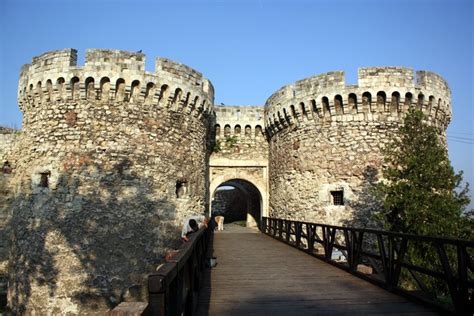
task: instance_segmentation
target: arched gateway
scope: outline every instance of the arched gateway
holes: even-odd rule
[[[252,181],[236,178],[226,179],[225,175],[217,178],[211,184],[211,195],[210,214],[220,214],[225,216],[227,221],[245,220],[247,227],[258,227],[262,216],[268,216],[268,191],[264,184],[260,181]],[[244,176],[240,178],[245,178],[245,174]]]
[[[226,222],[245,221],[247,227],[259,227],[262,215],[262,207],[263,201],[261,191],[254,185],[250,182],[240,179],[233,179],[224,182],[216,188],[212,194],[211,203],[211,215],[224,215]]]
[[[262,132],[263,120],[263,112],[261,107],[216,106],[215,110],[216,114],[215,139],[215,146],[209,162],[209,171],[211,202],[209,208],[209,215],[213,212],[225,212],[229,219],[245,220],[248,226],[257,226],[262,216],[268,216],[268,145]]]

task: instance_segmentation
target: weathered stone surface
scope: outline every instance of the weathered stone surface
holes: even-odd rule
[[[216,115],[216,124],[214,128],[217,149],[213,153],[212,158],[224,158],[230,160],[245,160],[268,159],[268,147],[264,133],[264,118],[263,107],[259,106],[217,106],[214,108]]]
[[[15,313],[55,314],[102,314],[122,300],[146,300],[145,284],[147,273],[152,272],[167,250],[177,241],[183,217],[191,214],[204,213],[208,206],[208,158],[210,151],[207,139],[209,127],[213,125],[213,88],[209,81],[188,67],[166,60],[158,60],[156,73],[144,72],[144,54],[104,50],[87,50],[85,66],[77,66],[75,49],[45,53],[22,68],[19,86],[19,102],[23,115],[23,128],[14,150],[7,156],[13,167],[12,182],[13,191],[12,216],[9,225],[12,231],[9,272],[9,306]],[[177,198],[178,186],[184,182],[188,185],[186,193]]]
[[[428,122],[440,128],[440,137],[445,140],[445,129],[451,118],[451,93],[445,81],[436,74],[399,67],[360,68],[358,85],[345,86],[344,73],[340,71],[313,76],[281,88],[268,99],[264,107],[228,106],[213,107],[213,86],[202,74],[184,65],[162,58],[156,59],[155,72],[145,72],[145,54],[113,50],[87,50],[85,66],[76,66],[76,50],[66,49],[46,53],[33,59],[32,63],[22,67],[17,98],[23,114],[23,127],[21,133],[0,129],[0,194],[0,289],[5,283],[2,278],[8,269],[9,282],[8,299],[10,308],[17,314],[74,314],[101,315],[123,301],[146,300],[145,280],[177,240],[183,218],[190,214],[210,212],[210,201],[219,186],[225,183],[233,184],[253,199],[244,206],[255,224],[261,215],[334,224],[370,225],[370,212],[376,207],[369,191],[370,184],[377,180],[383,157],[380,151],[399,127],[409,107],[420,107],[428,116]],[[215,202],[228,205],[234,194],[221,193]],[[5,262],[9,247],[9,265]]]
[[[11,180],[13,176],[12,171],[11,162],[8,160],[14,151],[21,133],[15,129],[0,127],[0,209],[0,311],[1,311],[6,300],[7,292],[8,266],[8,254],[9,244],[10,226],[8,225],[12,211],[11,206],[13,199],[13,184]]]
[[[269,160],[270,216],[331,224],[347,224],[359,226],[370,226],[371,213],[376,207],[369,191],[370,184],[377,181],[383,158],[381,151],[403,122],[403,118],[410,107],[419,107],[428,117],[428,123],[440,127],[440,137],[445,141],[445,130],[451,118],[451,93],[445,81],[439,75],[422,71],[417,72],[415,85],[413,69],[398,67],[360,68],[358,85],[345,86],[343,72],[327,73],[304,79],[280,89],[267,100],[265,107],[266,130],[269,140]],[[335,205],[333,195],[343,193],[343,205]]]
[[[216,195],[216,189],[221,185],[231,180],[245,181],[249,184],[253,185],[260,195],[260,209],[257,210],[254,201],[243,210],[247,212],[247,225],[256,227],[260,217],[268,215],[268,143],[263,132],[264,122],[263,107],[251,106],[215,106],[216,120],[212,137],[215,137],[214,148],[210,158],[209,169],[211,199],[221,199]],[[228,218],[238,218],[241,211],[233,210],[233,214],[226,214]],[[221,210],[225,209],[224,205],[229,202],[220,201],[221,207],[215,204],[217,208]],[[253,189],[243,191],[253,192]]]

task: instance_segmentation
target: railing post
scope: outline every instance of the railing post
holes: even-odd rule
[[[329,249],[328,243],[328,239],[327,234],[328,236],[327,228],[326,226],[322,226],[322,237],[324,252],[325,252],[324,255],[327,260],[328,260],[328,247]],[[329,258],[330,260],[330,255]]]
[[[179,273],[179,271],[173,282],[171,282],[169,289],[169,301],[166,302],[169,303],[166,307],[166,311],[172,315],[180,315],[181,305],[180,307],[181,299],[181,292],[182,292],[180,288],[181,283],[179,279],[180,278]]]
[[[266,217],[262,217],[261,226],[261,230],[263,233],[267,233],[267,219]]]
[[[354,248],[354,269],[357,269],[357,265],[358,265],[362,250],[364,233],[363,231],[358,232],[354,231],[354,236],[356,236]]]
[[[402,237],[400,244],[400,246],[397,253],[397,259],[393,261],[393,273],[391,277],[391,289],[395,288],[398,284],[400,276],[402,265],[407,247],[407,239],[403,238]],[[395,245],[392,245],[392,247],[395,254]]]
[[[459,280],[458,278],[459,287],[458,285],[460,300],[462,301],[462,305],[465,306],[465,310],[467,311],[467,315],[474,315],[474,302],[471,304],[469,304],[469,293],[467,284],[468,284],[467,270],[468,262],[468,255],[465,246],[459,243],[455,246],[457,247],[458,265],[458,270]],[[456,310],[460,310],[457,307]],[[472,299],[474,300],[474,296]]]
[[[385,284],[387,287],[391,283],[390,276],[389,267],[389,263],[387,263],[387,260],[385,247],[382,234],[378,233],[377,235],[376,233],[379,250],[380,255],[382,263],[383,271],[385,279]]]
[[[448,286],[449,291],[455,308],[456,314],[461,315],[468,315],[466,312],[469,307],[464,305],[464,301],[461,294],[458,290],[453,272],[450,265],[448,257],[444,248],[441,243],[435,242],[434,244],[437,252],[444,272],[445,280]]]
[[[302,223],[300,222],[295,222],[295,238],[296,246],[299,247],[301,243],[301,237]]]
[[[184,270],[185,275],[184,278],[185,281],[184,286],[188,291],[187,292],[184,303],[184,315],[192,315],[194,308],[195,297],[195,293],[194,289],[196,285],[199,281],[196,279],[197,275],[197,257],[200,253],[199,244],[198,247],[194,249],[192,254],[186,265],[186,267]],[[206,254],[201,254],[204,255]]]
[[[280,239],[282,239],[282,235],[283,233],[282,229],[283,225],[283,221],[284,220],[280,219],[278,221],[278,235]]]
[[[344,228],[343,232],[344,234],[347,251],[347,258],[346,258],[348,262],[350,271],[355,271],[353,261],[354,255],[353,251],[354,251],[353,243],[354,239],[353,231],[350,231],[351,234],[349,234],[349,230],[346,228]]]
[[[287,243],[291,242],[290,241],[291,229],[291,222],[289,220],[285,220],[285,238]]]
[[[314,250],[314,242],[315,244],[314,237],[315,239],[313,231],[314,225],[312,224],[306,223],[307,233],[308,251],[308,252],[312,253]]]
[[[359,262],[360,253],[362,249],[363,232],[358,233],[354,229],[346,228],[344,230],[344,234],[346,241],[346,247],[347,247],[349,267],[351,271],[356,271],[358,262]]]
[[[163,277],[160,275],[150,275],[148,278],[149,303],[146,311],[148,315],[159,316],[166,316],[166,290],[163,286]]]
[[[330,227],[326,226],[322,226],[323,236],[323,245],[325,252],[325,259],[330,262],[332,255],[333,245],[336,231],[335,228],[331,229]]]

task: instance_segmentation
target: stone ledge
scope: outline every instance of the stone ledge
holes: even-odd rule
[[[138,316],[142,315],[148,304],[145,302],[122,302],[117,306],[113,309],[108,312],[107,311],[107,316]]]
[[[266,159],[258,159],[252,160],[254,159],[244,160],[233,160],[226,158],[213,158],[211,157],[209,162],[209,166],[212,167],[264,167],[268,167],[268,160]]]

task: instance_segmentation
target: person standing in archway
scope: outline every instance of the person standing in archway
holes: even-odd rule
[[[215,219],[217,223],[218,227],[217,228],[218,231],[223,231],[224,229],[223,224],[224,226],[224,216],[220,215],[219,215],[215,217]]]

